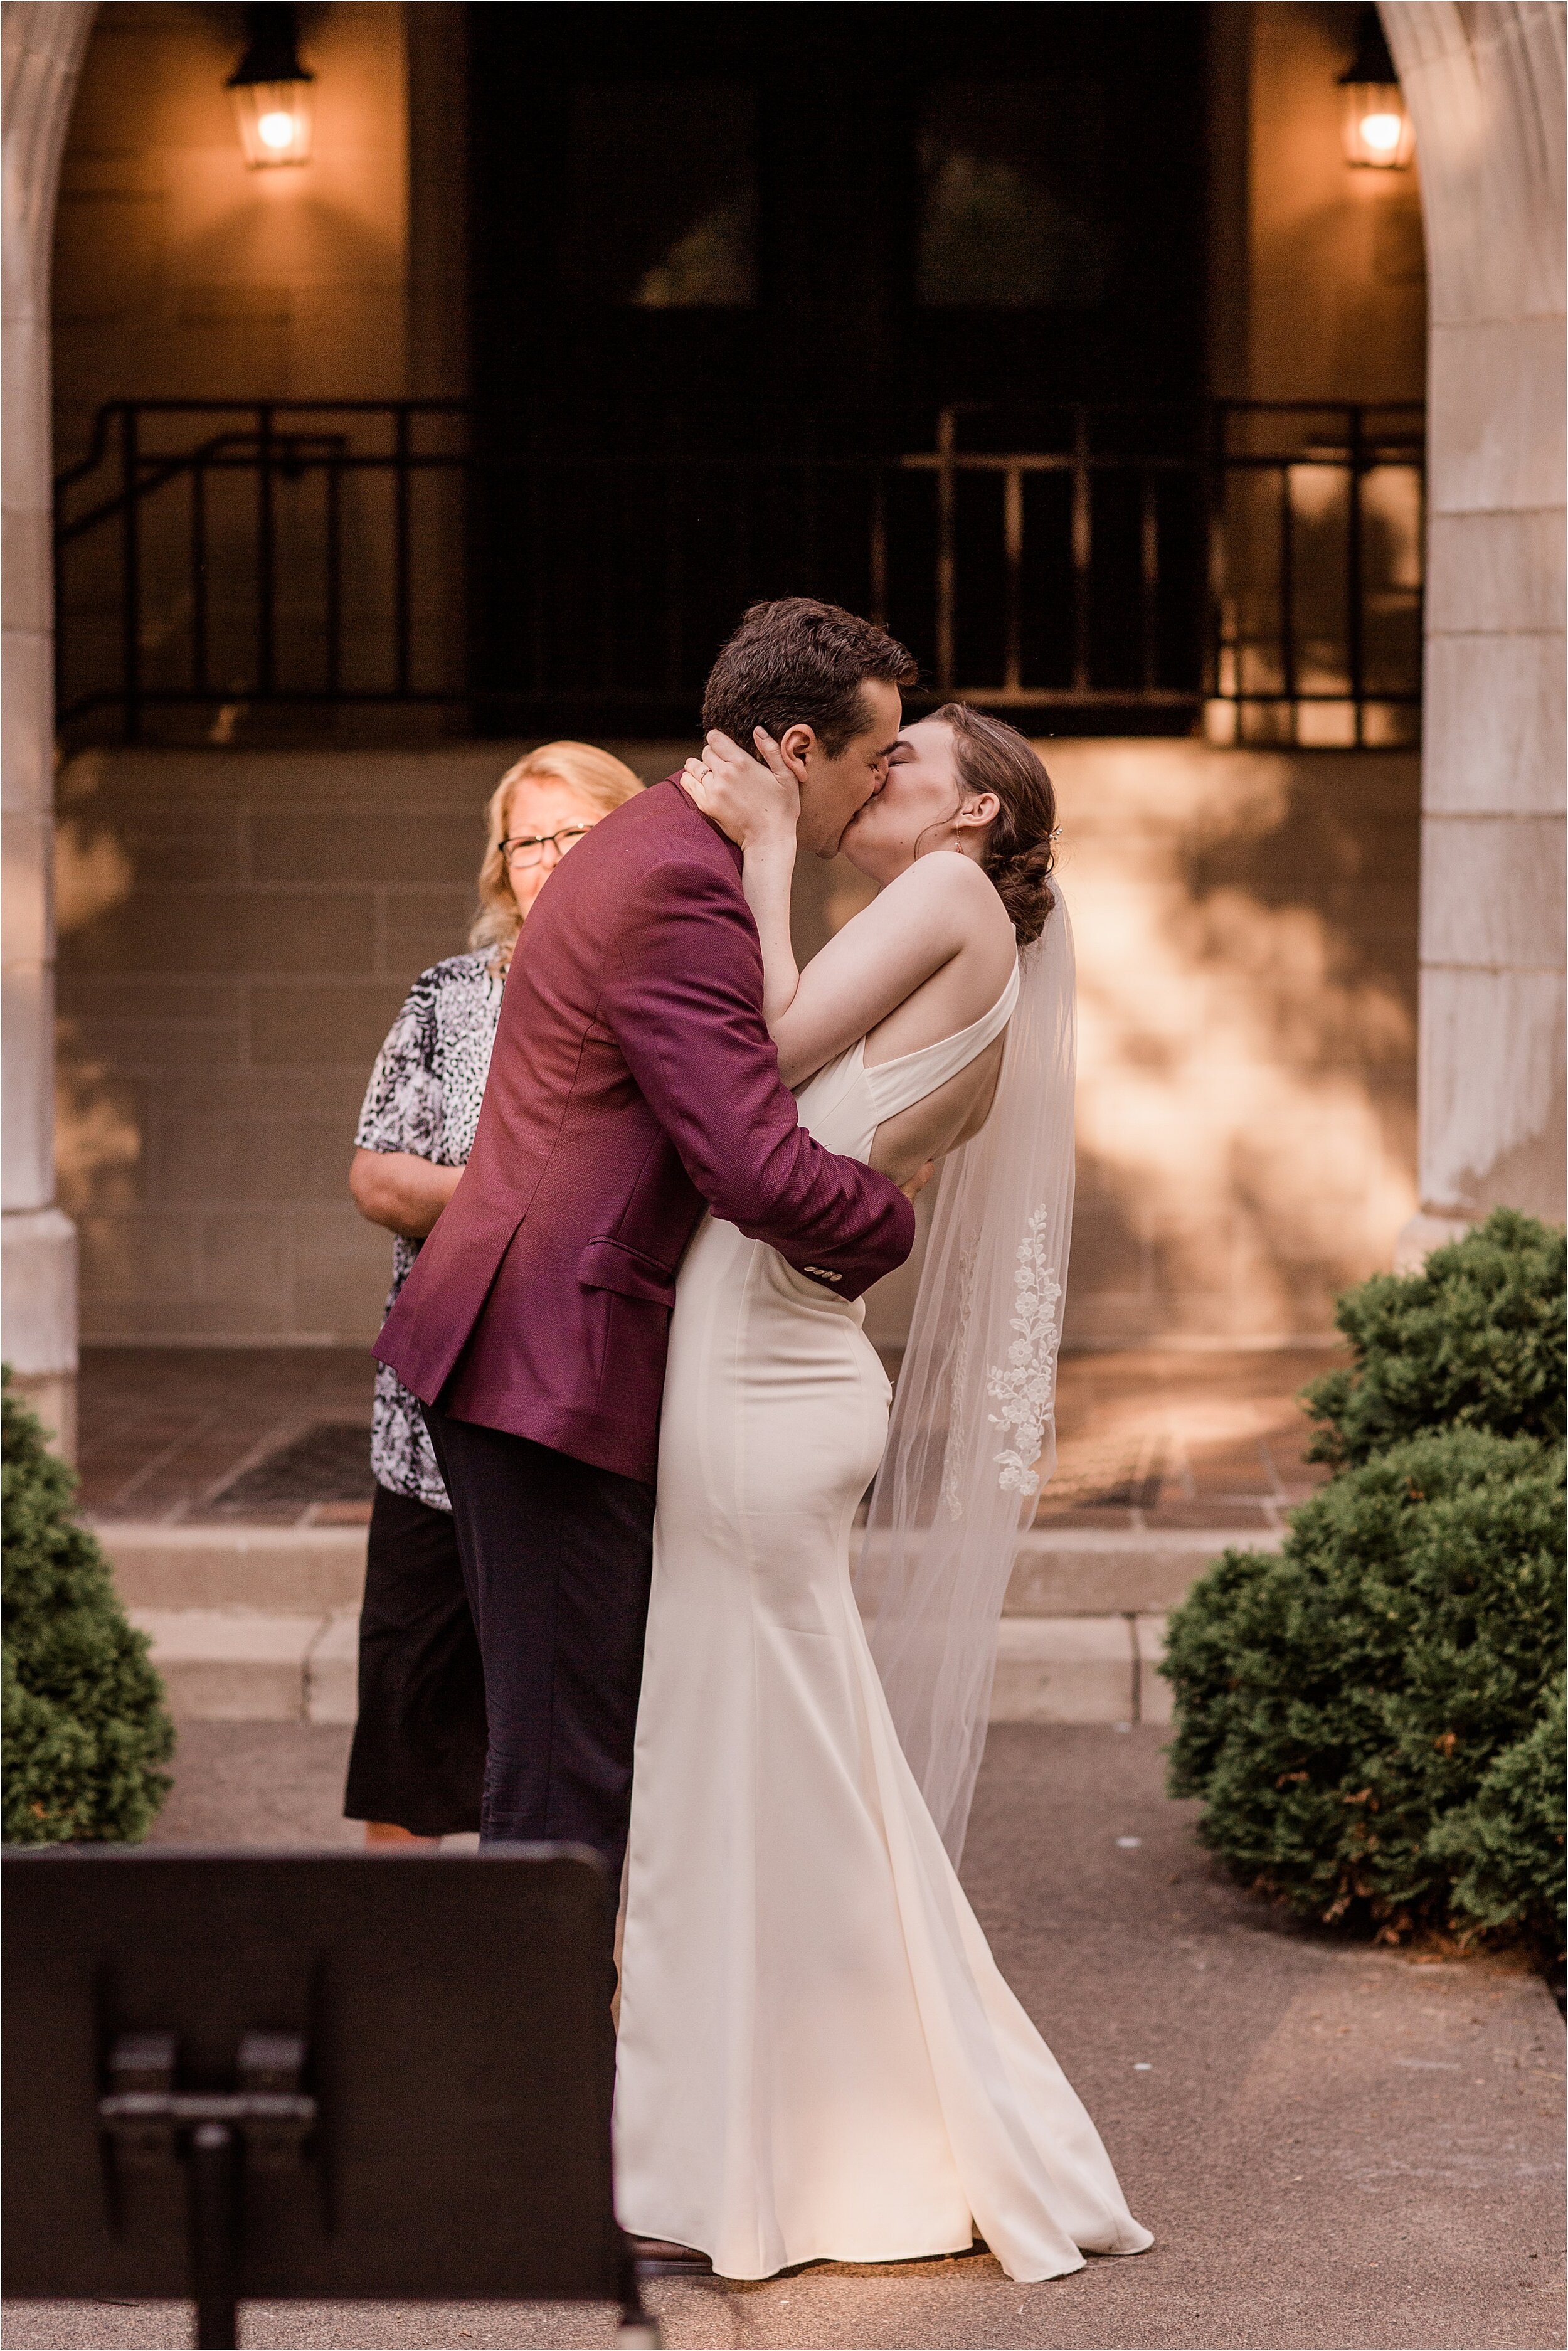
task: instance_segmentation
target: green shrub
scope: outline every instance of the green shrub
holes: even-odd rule
[[[1564,1751],[1568,1742],[1568,1710],[1562,1677],[1542,1716],[1531,1732],[1500,1755],[1482,1781],[1473,1801],[1448,1817],[1434,1833],[1430,1846],[1452,1867],[1454,1906],[1460,1914],[1491,1929],[1521,1928],[1561,1953],[1567,1932],[1564,1852],[1568,1816],[1565,1811]]]
[[[171,1784],[160,1768],[173,1752],[173,1734],[144,1637],[129,1625],[100,1549],[73,1518],[74,1476],[47,1447],[37,1419],[10,1394],[7,1376],[3,1400],[3,1591],[4,1835],[10,1844],[44,1844],[67,1841],[137,1841],[146,1834]]]
[[[1335,1320],[1354,1349],[1354,1367],[1331,1372],[1303,1390],[1303,1403],[1320,1425],[1308,1456],[1339,1467],[1358,1465],[1386,1447],[1426,1431],[1470,1426],[1505,1437],[1563,1437],[1566,1415],[1564,1234],[1511,1209],[1499,1209],[1460,1241],[1434,1252],[1416,1276],[1379,1275],[1346,1291],[1337,1302]]]
[[[1415,1922],[1444,1922],[1474,1876],[1465,1854],[1437,1837],[1439,1825],[1480,1799],[1493,1767],[1535,1730],[1562,1662],[1563,1506],[1562,1448],[1461,1427],[1396,1445],[1338,1477],[1297,1512],[1281,1554],[1227,1552],[1171,1618],[1166,1667],[1177,1702],[1170,1792],[1204,1799],[1199,1835],[1249,1882],[1326,1921],[1357,1912],[1396,1934]],[[1550,1902],[1553,1869],[1561,1885],[1562,1849],[1510,1850],[1529,1880],[1528,1903]],[[1529,1808],[1523,1782],[1517,1798],[1495,1790],[1487,1803]]]

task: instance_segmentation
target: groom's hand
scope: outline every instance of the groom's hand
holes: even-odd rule
[[[913,1176],[898,1187],[913,1203],[933,1176],[936,1167],[936,1160],[928,1160]]]
[[[754,735],[761,758],[753,758],[718,729],[709,731],[702,758],[685,762],[685,787],[697,806],[745,851],[763,847],[775,841],[792,851],[800,812],[800,787],[777,743],[759,726]]]

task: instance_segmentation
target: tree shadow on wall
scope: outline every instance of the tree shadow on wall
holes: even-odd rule
[[[1082,825],[1073,823],[1073,757],[1063,758],[1069,852],[1063,877],[1077,935],[1081,1016],[1078,1196],[1068,1331],[1081,1344],[1166,1332],[1241,1337],[1326,1332],[1334,1291],[1385,1261],[1413,1201],[1419,786],[1415,762],[1334,753],[1214,752],[1174,745],[1134,764],[1123,746],[1107,755]]]

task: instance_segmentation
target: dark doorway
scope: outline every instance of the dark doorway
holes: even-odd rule
[[[794,589],[877,608],[930,667],[939,630],[934,478],[898,465],[948,440],[993,450],[1069,448],[1087,409],[1104,413],[1137,410],[1190,418],[1203,392],[1203,10],[1187,5],[537,5],[472,8],[473,379],[479,478],[473,533],[476,714],[493,727],[690,724],[694,684],[747,601]],[[977,646],[1002,623],[981,562],[962,611]],[[983,538],[987,507],[1009,496],[999,475],[965,486]],[[1042,477],[1029,489],[1043,514],[1062,483]]]

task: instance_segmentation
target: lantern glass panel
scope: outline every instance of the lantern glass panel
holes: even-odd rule
[[[311,84],[302,79],[276,82],[252,82],[229,86],[239,135],[246,164],[256,169],[302,164],[310,160],[312,127]]]
[[[1354,168],[1398,169],[1407,166],[1414,153],[1415,130],[1397,83],[1353,82],[1343,86],[1343,131],[1345,159]]]

